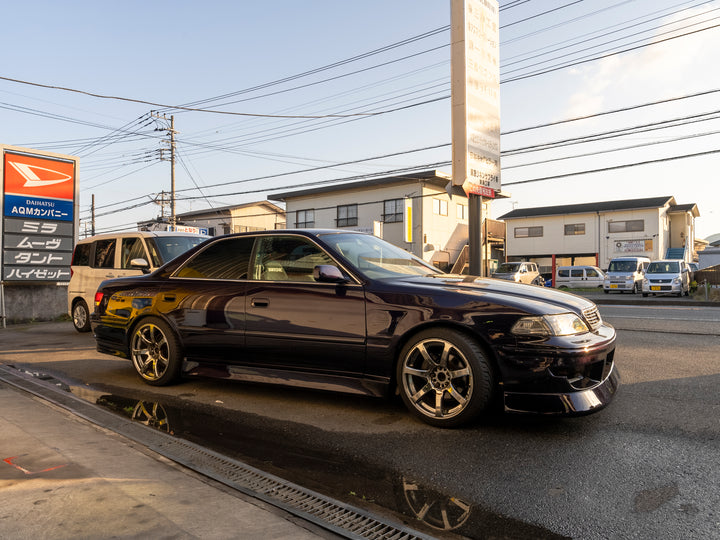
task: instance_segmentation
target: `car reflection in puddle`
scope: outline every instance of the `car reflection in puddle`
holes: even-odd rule
[[[402,520],[438,538],[464,538],[548,539],[565,538],[542,528],[490,512],[479,506],[425,487],[407,477],[355,463],[349,468],[347,461],[338,462],[338,456],[323,455],[310,448],[285,447],[274,437],[268,442],[268,434],[253,433],[246,424],[240,425],[207,413],[183,409],[156,401],[140,400],[114,395],[103,395],[96,399],[97,404],[142,424],[203,446],[329,496],[371,511],[380,507],[400,515]]]

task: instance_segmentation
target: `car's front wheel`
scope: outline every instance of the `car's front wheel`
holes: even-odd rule
[[[170,384],[177,379],[181,368],[182,356],[178,339],[168,324],[161,319],[144,319],[133,331],[130,344],[130,353],[133,364],[138,375],[147,383],[154,386],[160,386]]]
[[[84,300],[81,299],[76,301],[72,309],[72,318],[75,329],[79,332],[89,332],[91,328],[89,317],[89,312],[87,304]]]
[[[420,333],[408,342],[402,350],[397,367],[397,378],[400,394],[407,408],[426,423],[439,427],[456,427],[473,419],[488,408],[492,400],[495,382],[492,369],[486,355],[477,342],[462,333],[448,329],[430,329]]]

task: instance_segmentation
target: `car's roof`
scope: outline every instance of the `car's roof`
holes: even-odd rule
[[[126,231],[124,232],[100,234],[81,239],[77,243],[86,243],[101,239],[118,238],[137,237],[139,236],[144,238],[155,237],[197,237],[203,239],[207,239],[211,238],[210,236],[195,234],[196,233],[180,232],[158,231]]]

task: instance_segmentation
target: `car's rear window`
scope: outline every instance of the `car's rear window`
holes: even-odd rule
[[[78,244],[75,248],[73,253],[71,265],[74,266],[89,266],[90,262],[91,243],[85,243],[83,244]]]

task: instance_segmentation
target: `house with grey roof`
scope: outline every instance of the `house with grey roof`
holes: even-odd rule
[[[507,232],[507,260],[525,260],[535,262],[547,271],[558,265],[588,264],[606,268],[612,258],[623,256],[646,256],[653,260],[666,258],[681,259],[689,262],[698,260],[695,244],[695,220],[700,215],[696,204],[678,204],[673,196],[611,201],[519,209],[515,209],[497,218],[506,222]]]

